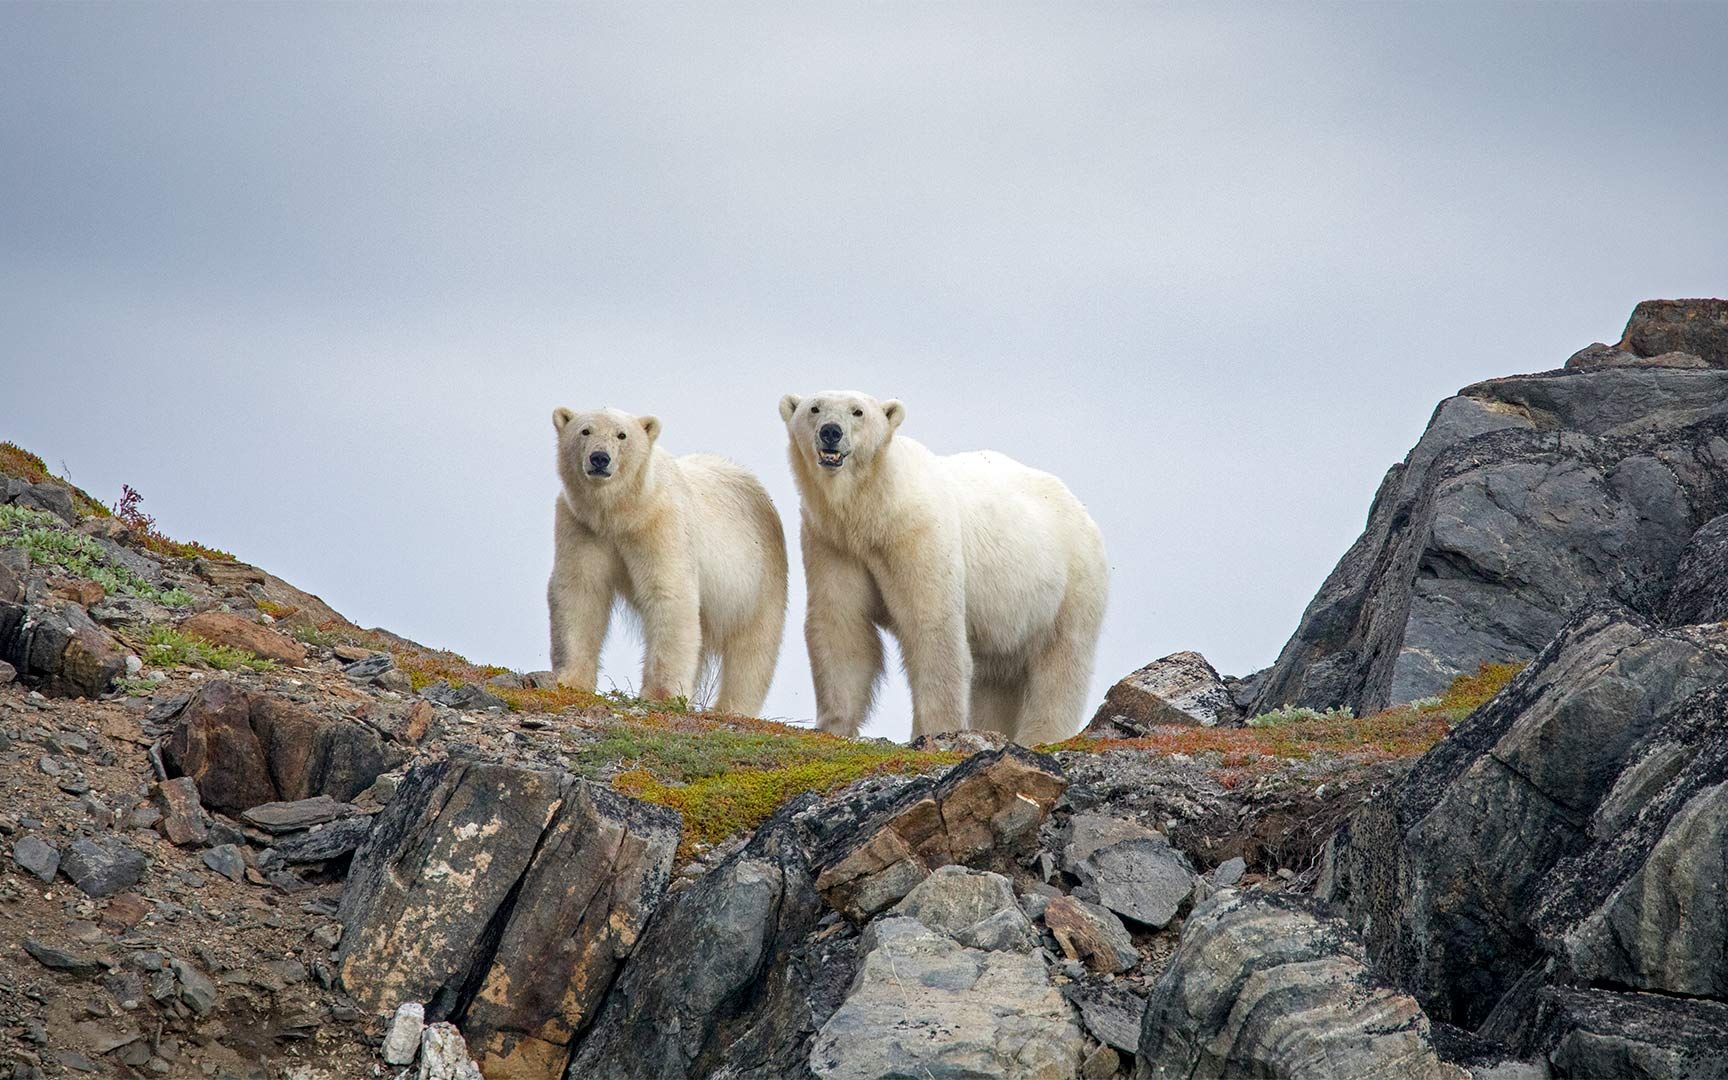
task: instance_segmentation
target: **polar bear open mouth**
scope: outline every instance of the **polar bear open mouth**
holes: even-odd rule
[[[837,450],[829,450],[818,448],[817,455],[819,464],[826,468],[835,469],[841,467],[848,453]]]

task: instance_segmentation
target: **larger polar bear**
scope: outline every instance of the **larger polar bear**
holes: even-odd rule
[[[779,404],[790,438],[789,456],[802,501],[802,546],[808,589],[806,635],[815,684],[818,723],[824,730],[854,735],[867,715],[884,662],[878,626],[897,635],[914,703],[913,736],[970,727],[994,729],[1027,746],[1066,738],[1077,729],[1085,705],[1107,590],[1108,568],[1101,534],[1083,506],[1059,479],[991,451],[938,456],[916,441],[896,434],[906,414],[903,404],[849,391],[827,391],[808,398],[788,394]]]
[[[553,670],[560,684],[593,690],[612,607],[620,599],[641,618],[645,647],[641,694],[649,699],[692,698],[703,663],[720,663],[720,685],[715,707],[722,712],[755,715],[766,696],[779,651],[786,606],[787,556],[781,522],[767,493],[753,474],[722,458],[702,453],[676,457],[657,445],[661,422],[611,409],[582,413],[559,407],[553,414],[562,491],[556,503],[554,568],[548,585]]]

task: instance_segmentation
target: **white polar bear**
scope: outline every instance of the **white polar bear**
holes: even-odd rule
[[[895,633],[904,658],[914,703],[913,736],[969,727],[995,729],[1026,745],[1061,740],[1076,731],[1085,705],[1107,590],[1108,568],[1101,534],[1083,506],[1059,479],[989,451],[939,457],[913,439],[895,435],[906,413],[901,402],[830,390],[807,399],[788,394],[779,404],[790,436],[790,460],[802,500],[802,548],[808,588],[806,635],[816,690],[818,722],[823,729],[851,736],[867,715],[884,662],[878,626]]]
[[[563,489],[556,503],[554,565],[548,588],[553,670],[560,684],[593,690],[612,606],[620,598],[640,617],[645,643],[641,696],[657,700],[693,696],[703,663],[720,662],[720,686],[714,707],[723,712],[754,716],[766,696],[778,656],[786,606],[787,556],[781,522],[766,491],[751,473],[721,457],[699,454],[676,457],[656,445],[661,422],[611,409],[582,413],[559,407],[552,416],[558,436],[557,466]]]

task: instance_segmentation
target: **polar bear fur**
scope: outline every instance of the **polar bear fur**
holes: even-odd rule
[[[581,413],[562,408],[554,411],[562,492],[556,502],[554,565],[548,589],[553,669],[559,684],[593,690],[612,607],[619,599],[640,618],[646,648],[640,694],[648,699],[692,698],[704,663],[720,663],[720,684],[714,707],[723,712],[754,716],[768,693],[783,631],[787,585],[787,555],[780,519],[765,489],[749,471],[714,455],[675,456],[657,445],[661,422],[611,409]]]
[[[903,404],[849,391],[829,391],[807,398],[788,394],[779,405],[789,433],[791,466],[801,495],[801,540],[808,591],[806,634],[822,729],[854,735],[869,711],[884,661],[878,626],[896,634],[905,663],[914,705],[913,736],[972,727],[996,730],[1027,746],[1066,738],[1077,729],[1085,706],[1108,585],[1108,567],[1101,534],[1083,506],[1059,479],[989,451],[938,456],[913,439],[896,434],[906,414]]]

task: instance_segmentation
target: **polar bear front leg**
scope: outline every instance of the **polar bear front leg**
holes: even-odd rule
[[[881,588],[904,658],[914,706],[912,737],[968,728],[973,662],[966,630],[964,568],[959,550],[923,552],[892,568]]]
[[[592,692],[596,686],[601,652],[614,600],[612,574],[615,563],[613,553],[573,520],[560,503],[556,516],[554,566],[548,585],[552,669],[558,684]]]
[[[642,619],[645,650],[641,695],[646,700],[690,699],[695,686],[701,651],[699,578],[694,556],[683,551],[669,553],[638,549],[626,553],[626,566],[632,582],[635,605]]]
[[[855,736],[870,710],[876,684],[883,671],[882,643],[874,619],[882,603],[875,584],[863,563],[811,536],[806,528],[801,537],[807,588],[806,639],[817,702],[817,722],[819,729],[848,737]]]

